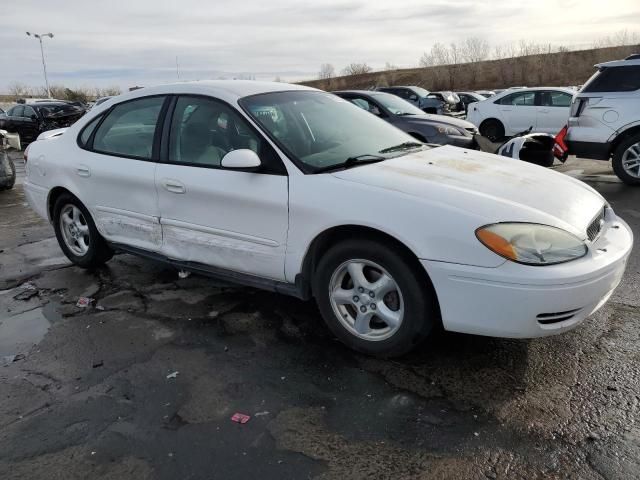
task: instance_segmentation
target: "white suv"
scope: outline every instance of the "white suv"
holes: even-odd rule
[[[608,160],[613,157],[613,168],[617,176],[627,184],[640,184],[640,55],[636,54],[621,60],[608,62],[596,65],[598,70],[586,83],[574,98],[570,113],[566,141],[570,154],[585,158]]]

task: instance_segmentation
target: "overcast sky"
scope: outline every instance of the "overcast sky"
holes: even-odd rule
[[[38,41],[25,35],[25,30],[39,33],[54,32],[55,38],[44,41],[50,83],[74,86],[145,85],[176,81],[176,55],[182,80],[252,75],[259,79],[272,80],[277,76],[290,81],[314,78],[321,63],[332,63],[338,71],[351,62],[365,62],[375,68],[382,68],[386,61],[401,67],[417,66],[421,54],[435,43],[461,41],[470,36],[480,36],[494,45],[526,40],[588,48],[598,38],[626,29],[630,32],[639,32],[640,0],[526,0],[452,0],[322,0],[305,5],[301,0],[127,0],[14,0],[0,13],[0,92],[6,91],[9,84],[16,81],[37,86],[44,85]]]

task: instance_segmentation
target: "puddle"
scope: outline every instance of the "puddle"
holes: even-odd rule
[[[56,315],[52,304],[48,304],[41,308],[37,308],[29,311],[12,316],[5,317],[0,319],[0,357],[19,354],[27,354],[33,346],[39,343],[48,331],[51,324],[50,319]]]

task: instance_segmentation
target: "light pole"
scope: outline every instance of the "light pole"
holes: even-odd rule
[[[40,44],[41,53],[44,73],[45,80],[48,98],[51,98],[51,94],[50,92],[48,80],[45,60],[42,41],[43,37],[53,38],[55,36],[51,33],[41,34],[37,34],[29,32],[25,32],[28,36],[32,36],[38,39]]]

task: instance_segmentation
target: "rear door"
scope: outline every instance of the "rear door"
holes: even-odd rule
[[[8,110],[6,113],[6,117],[2,128],[6,130],[11,133],[18,133],[22,135],[22,117],[24,110],[24,105],[16,105]]]
[[[556,135],[568,122],[570,108],[573,96],[569,93],[558,90],[537,91],[537,130],[538,131]]]
[[[536,95],[534,91],[521,91],[509,94],[496,101],[496,106],[501,115],[504,126],[506,135],[512,135],[526,130],[532,128],[535,132],[537,129],[537,118]]]
[[[177,98],[163,138],[163,161],[157,165],[156,180],[163,235],[162,252],[167,257],[184,261],[201,263],[228,270],[276,280],[284,280],[284,263],[288,226],[288,179],[284,165],[268,142],[233,108],[221,101],[210,97],[182,95]],[[221,167],[221,159],[233,149],[251,149],[259,155],[262,165],[258,171],[234,170]]]
[[[107,240],[151,251],[160,251],[162,238],[155,181],[156,162],[159,152],[160,118],[166,96],[152,96],[138,98],[115,105],[108,111],[91,122],[81,131],[78,142],[85,151],[80,155],[76,155],[72,173],[79,196],[89,209],[100,232]]]
[[[40,118],[36,112],[35,109],[28,105],[25,105],[24,107],[21,124],[22,136],[24,136],[24,140],[29,141],[35,140],[39,133]]]

